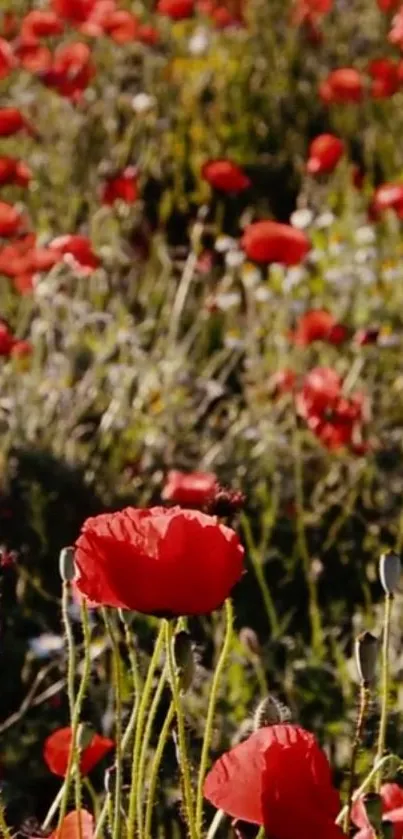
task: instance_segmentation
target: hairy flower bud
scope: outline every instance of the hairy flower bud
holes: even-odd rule
[[[75,574],[74,559],[74,549],[71,547],[66,547],[61,550],[59,557],[59,571],[61,578],[63,582],[71,582],[74,578]]]
[[[249,653],[255,656],[259,656],[261,651],[260,644],[256,632],[252,628],[248,627],[243,627],[239,633],[239,639],[243,645]]]
[[[180,630],[173,638],[173,650],[177,673],[179,680],[180,688],[184,693],[189,689],[193,681],[195,670],[195,665],[193,649],[190,634],[184,630]]]
[[[378,639],[373,636],[370,632],[366,631],[357,636],[355,647],[356,664],[359,677],[361,682],[365,685],[369,684],[374,680],[378,651]]]
[[[381,555],[379,565],[379,573],[381,584],[386,594],[393,594],[396,590],[399,583],[401,571],[401,563],[400,558],[396,553],[390,552],[392,553],[385,553]]]
[[[253,722],[253,726],[255,731],[266,726],[275,725],[288,722],[290,721],[292,716],[289,708],[272,695],[270,693],[266,698],[261,701],[255,711]]]

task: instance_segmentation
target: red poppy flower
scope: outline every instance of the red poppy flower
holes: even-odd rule
[[[284,724],[261,728],[218,760],[207,776],[204,785],[204,795],[215,807],[223,810],[234,818],[264,826],[267,836],[274,836],[278,839],[295,839],[297,826],[298,835],[318,839],[343,839],[343,832],[334,823],[340,807],[339,795],[332,785],[329,763],[312,734],[298,726]]]
[[[236,18],[231,14],[230,10],[223,6],[220,6],[212,10],[211,19],[215,25],[217,29],[224,29],[230,26],[234,26],[240,22],[238,18]]]
[[[322,134],[315,138],[312,142],[309,149],[309,157],[307,163],[307,171],[311,174],[319,174],[332,172],[335,168],[343,155],[345,150],[345,145],[342,140],[331,134]]]
[[[392,824],[393,828],[393,839],[403,839],[403,790],[397,783],[387,783],[382,785],[380,793],[382,802],[382,821],[386,824]],[[354,839],[376,839],[376,834],[369,820],[365,806],[365,798],[361,798],[353,804],[352,813],[352,821],[360,830],[355,834]]]
[[[309,428],[327,448],[331,450],[346,446],[353,447],[361,443],[362,426],[364,419],[364,400],[362,394],[357,393],[347,397],[343,395],[341,378],[333,369],[324,367],[318,367],[310,371],[304,378],[302,389],[296,396],[296,406],[299,416],[305,420]]]
[[[73,811],[66,815],[60,828],[53,831],[47,839],[93,839],[94,835],[94,820],[92,815],[87,811],[83,809],[79,811]],[[31,839],[39,839],[39,837],[31,837]]]
[[[137,32],[137,37],[139,41],[150,46],[154,46],[158,43],[160,39],[160,35],[157,29],[151,25],[139,25]]]
[[[169,17],[174,20],[180,20],[188,18],[192,16],[194,12],[195,0],[159,0],[157,6],[157,10],[159,13]]]
[[[45,9],[36,9],[29,11],[22,20],[20,33],[22,40],[34,40],[38,38],[56,36],[62,34],[64,30],[64,26],[58,15],[54,11]]]
[[[8,42],[4,39],[0,37],[0,79],[7,77],[16,65],[15,57],[11,48]]]
[[[299,346],[306,346],[318,340],[326,341],[337,346],[346,339],[348,333],[347,328],[337,322],[333,315],[325,310],[310,310],[300,317],[295,331],[291,335],[293,342]]]
[[[34,134],[34,131],[28,122],[19,110],[19,109],[11,107],[0,108],[0,136],[11,136],[25,129],[28,133]]]
[[[92,273],[100,264],[100,260],[93,251],[91,242],[88,237],[80,235],[66,235],[55,238],[49,245],[50,250],[57,252],[61,256],[65,256],[69,262],[73,264],[75,269],[81,273],[86,275]]]
[[[399,85],[398,64],[387,58],[373,60],[368,66],[368,73],[372,79],[371,90],[371,94],[374,98],[381,99],[391,97],[398,89]]]
[[[138,21],[137,17],[128,11],[120,10],[115,10],[105,17],[103,23],[103,31],[108,35],[117,43],[122,44],[130,42],[136,39],[138,28]]]
[[[29,168],[24,162],[14,158],[2,157],[0,160],[0,185],[16,185],[25,187],[29,184],[32,177],[32,174]]]
[[[41,76],[43,82],[47,85],[55,89],[62,96],[75,100],[81,97],[83,91],[87,88],[95,74],[96,70],[91,57],[91,51],[87,44],[79,42],[69,43],[70,44],[61,45],[56,49],[53,62],[52,67]]]
[[[54,774],[61,777],[65,777],[68,765],[72,736],[72,731],[70,727],[65,727],[56,730],[50,735],[45,740],[43,753],[44,759],[50,771]],[[95,734],[94,735],[89,745],[83,749],[80,760],[80,772],[84,775],[89,774],[96,764],[100,762],[110,750],[114,747],[114,743],[111,739]]]
[[[370,205],[369,213],[371,218],[376,220],[387,210],[394,210],[399,218],[403,218],[403,183],[385,183],[376,189]]]
[[[295,0],[292,18],[293,23],[298,24],[310,22],[314,23],[315,20],[330,12],[333,7],[334,0]]]
[[[377,0],[378,6],[382,12],[383,11],[388,12],[398,8],[400,4],[401,0]]]
[[[213,493],[217,486],[217,479],[215,473],[203,472],[198,472],[186,473],[176,470],[172,470],[168,472],[162,495],[165,500],[171,501],[184,507],[204,507],[211,499]]]
[[[129,204],[134,203],[138,197],[138,191],[136,173],[135,168],[129,166],[120,173],[107,180],[102,189],[101,200],[103,204],[109,205],[113,205],[116,200],[121,200]]]
[[[34,73],[45,72],[49,70],[52,64],[52,54],[49,48],[42,44],[31,40],[29,41],[22,41],[16,46],[15,53],[19,61],[19,65],[29,72]]]
[[[269,380],[269,390],[276,396],[282,395],[288,393],[293,392],[296,382],[296,372],[289,368],[285,368],[278,371],[271,376]]]
[[[19,359],[26,358],[32,355],[33,349],[32,345],[29,341],[23,340],[15,340],[11,350],[11,356]]]
[[[0,237],[8,237],[18,234],[23,226],[24,220],[20,212],[13,206],[5,202],[0,201]]]
[[[290,266],[300,264],[310,249],[311,245],[309,240],[303,232],[288,225],[270,221],[253,222],[245,229],[241,244],[249,259],[261,263],[275,262]]]
[[[97,4],[97,0],[52,0],[52,6],[56,14],[60,17],[74,24],[78,24],[87,20],[91,14],[94,8]]]
[[[8,327],[4,322],[0,321],[0,356],[6,357],[9,356],[15,343],[15,339],[13,335],[10,331]]]
[[[340,68],[331,72],[327,78],[321,84],[319,90],[320,95],[323,101],[327,103],[357,103],[362,99],[364,90],[363,81],[358,71],[353,68]]]
[[[202,168],[202,176],[211,186],[220,191],[226,193],[237,193],[247,189],[250,185],[250,181],[240,166],[230,160],[224,159],[218,159],[206,162]]]
[[[396,14],[393,18],[391,28],[389,32],[388,38],[389,42],[403,50],[403,7],[398,10]]]
[[[221,606],[242,573],[243,549],[235,532],[219,523],[217,519],[197,511],[157,507],[149,509],[138,509],[129,507],[120,512],[97,516],[86,521],[76,545],[75,559],[77,574],[76,580],[78,589],[95,603],[152,614],[175,615],[195,615],[208,613]]]

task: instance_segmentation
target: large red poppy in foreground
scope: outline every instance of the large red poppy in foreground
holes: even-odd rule
[[[68,765],[72,736],[72,731],[70,727],[65,727],[56,730],[45,740],[44,749],[44,758],[47,765],[51,772],[56,775],[61,777],[65,777]],[[88,774],[95,766],[114,746],[114,742],[110,739],[97,734],[94,734],[90,743],[82,752],[80,762],[80,770],[83,775]]]
[[[149,614],[175,616],[207,613],[221,606],[242,573],[243,549],[235,532],[218,522],[217,518],[199,512],[176,507],[169,509],[158,507],[143,509],[129,507],[119,512],[101,515],[86,520],[76,545],[75,560],[77,575],[77,588],[94,603],[133,610]]]
[[[340,808],[339,795],[332,785],[330,769],[327,759],[312,734],[298,726],[284,724],[262,728],[220,758],[207,776],[204,787],[204,796],[215,806],[237,819],[263,825],[267,835],[276,839],[293,839],[297,836],[303,839],[342,839],[343,833],[334,823]]]

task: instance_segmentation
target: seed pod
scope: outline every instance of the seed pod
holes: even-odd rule
[[[289,708],[272,695],[269,694],[267,697],[260,702],[254,714],[253,725],[255,731],[263,727],[279,724],[291,721],[291,712]]]
[[[88,723],[81,723],[78,728],[77,737],[77,745],[80,750],[84,750],[89,747],[93,739],[95,731],[92,725]]]
[[[365,808],[369,821],[377,836],[381,830],[382,818],[382,800],[380,795],[376,793],[368,793],[364,798]]]
[[[261,651],[260,644],[256,632],[252,628],[248,627],[243,627],[239,633],[239,639],[243,645],[249,653],[255,656],[259,656]]]
[[[395,553],[391,552],[392,553],[385,553],[381,555],[379,565],[379,575],[382,586],[386,594],[393,594],[396,590],[399,583],[401,571],[401,561],[399,556]]]
[[[378,639],[373,636],[370,632],[366,631],[357,636],[355,647],[356,665],[360,681],[365,685],[370,684],[374,679],[378,654]]]
[[[186,692],[190,687],[193,681],[195,670],[195,665],[193,649],[190,634],[184,630],[180,630],[173,638],[173,652],[176,665],[176,670],[180,685],[181,691]]]
[[[74,556],[74,549],[71,547],[66,547],[61,550],[59,557],[59,571],[61,578],[63,582],[70,582],[74,579],[75,575]]]

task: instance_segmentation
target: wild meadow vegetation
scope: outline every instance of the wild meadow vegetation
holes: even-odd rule
[[[403,5],[397,0],[11,0],[2,0],[0,17],[0,835],[4,839],[214,839],[264,837],[271,839],[403,838],[402,633],[400,559],[403,543]]]

